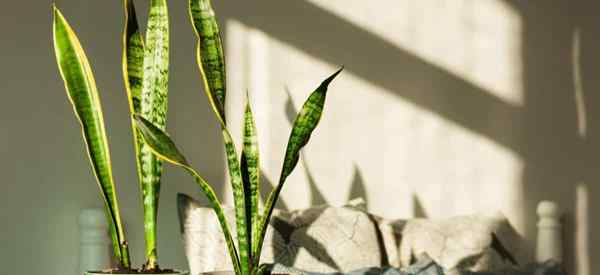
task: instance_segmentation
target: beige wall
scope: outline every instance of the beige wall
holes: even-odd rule
[[[306,161],[290,179],[283,194],[286,207],[295,208],[325,201],[338,205],[355,195],[365,195],[371,211],[390,217],[428,216],[434,218],[477,212],[502,211],[525,238],[525,246],[532,250],[534,245],[537,202],[545,199],[557,201],[565,210],[566,262],[571,271],[579,263],[581,275],[587,262],[600,247],[598,237],[588,234],[600,225],[590,214],[600,206],[593,198],[599,194],[593,149],[597,149],[595,99],[599,83],[593,75],[599,65],[594,50],[598,45],[598,20],[591,11],[598,7],[590,1],[555,1],[551,3],[526,1],[462,1],[454,0],[365,2],[348,0],[306,1],[233,4],[225,10],[230,11],[228,35],[230,62],[230,74],[243,83],[237,86],[250,89],[254,106],[262,106],[257,112],[262,149],[270,154],[262,159],[266,177],[276,182],[290,124],[287,88],[297,109],[315,85],[340,64],[346,65],[346,71],[332,86],[323,122],[303,156]],[[580,29],[586,125],[579,131],[575,99],[571,66],[572,37],[576,28]],[[234,124],[240,118],[230,114]]]
[[[354,196],[365,196],[372,211],[390,217],[428,216],[433,218],[476,212],[503,211],[532,247],[535,236],[535,206],[543,198],[558,201],[565,210],[567,264],[572,271],[578,261],[600,252],[598,235],[576,235],[589,243],[589,251],[575,246],[576,231],[598,231],[600,223],[591,213],[600,206],[597,168],[599,114],[595,111],[600,83],[595,74],[600,68],[596,51],[599,47],[600,23],[595,13],[600,7],[592,1],[508,1],[496,0],[378,1],[376,6],[370,2],[345,0],[327,1],[305,0],[300,1],[214,1],[226,33],[230,82],[229,117],[234,125],[238,120],[243,91],[249,88],[257,118],[266,180],[276,181],[290,125],[288,118],[314,87],[340,63],[347,67],[343,75],[332,84],[323,121],[303,155],[306,162],[300,165],[283,192],[284,205],[291,209],[324,202],[339,204]],[[0,11],[3,98],[0,108],[3,125],[0,140],[5,191],[0,193],[0,263],[9,271],[24,273],[73,274],[76,269],[77,237],[76,217],[80,208],[100,205],[76,123],[57,74],[50,42],[50,2],[13,2]],[[124,91],[121,82],[119,59],[121,14],[119,1],[63,1],[58,2],[81,38],[92,63],[103,100],[120,195],[137,264],[141,261],[142,229]],[[224,166],[216,124],[203,96],[193,56],[194,40],[183,1],[172,1],[172,64],[169,130],[195,165],[221,189]],[[175,192],[185,192],[201,198],[191,181],[180,171],[169,166],[165,175],[160,214],[159,251],[164,266],[186,268],[179,237],[175,209]],[[570,60],[573,29],[580,28],[587,123],[586,135],[578,134]],[[576,216],[576,187],[589,202]],[[600,268],[594,261],[590,275]],[[285,87],[293,99],[289,103]]]

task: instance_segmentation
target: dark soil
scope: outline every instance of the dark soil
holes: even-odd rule
[[[162,269],[158,268],[156,269],[145,270],[137,269],[109,269],[98,271],[89,271],[93,273],[104,274],[172,274],[178,272],[172,269]]]

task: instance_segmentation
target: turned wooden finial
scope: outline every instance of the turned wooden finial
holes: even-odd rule
[[[536,257],[536,262],[544,262],[550,260],[562,262],[563,249],[562,240],[562,233],[561,212],[557,203],[550,201],[543,201],[538,204],[537,212],[539,219],[537,226],[538,228],[537,242]]]

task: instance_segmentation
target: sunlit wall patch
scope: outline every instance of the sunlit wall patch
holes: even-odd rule
[[[328,1],[308,0],[309,2],[326,10],[363,29],[375,34],[401,49],[405,50],[426,61],[470,82],[503,101],[514,106],[520,106],[524,104],[522,72],[522,20],[518,11],[502,0],[483,1],[479,0],[380,0],[376,5],[356,0],[332,0]]]
[[[524,229],[522,181],[524,162],[518,152],[489,133],[443,112],[446,105],[457,103],[449,100],[465,86],[474,87],[468,93],[492,102],[509,111],[518,110],[525,104],[523,94],[521,48],[521,20],[519,14],[501,1],[410,1],[384,0],[372,5],[363,1],[347,0],[316,1],[308,0],[309,4],[325,10],[341,24],[350,24],[359,32],[368,32],[386,41],[404,54],[411,55],[425,71],[434,71],[439,78],[428,80],[428,75],[417,75],[421,82],[416,85],[406,78],[383,85],[373,75],[402,75],[413,68],[398,63],[397,71],[383,71],[375,64],[368,64],[371,71],[366,73],[350,66],[332,87],[323,121],[310,146],[303,151],[307,167],[301,164],[291,177],[282,198],[291,209],[309,206],[314,192],[307,182],[312,176],[318,189],[329,203],[340,205],[348,201],[357,169],[366,191],[364,195],[371,211],[387,217],[415,217],[415,194],[425,212],[432,217],[446,217],[451,215],[502,211],[522,233]],[[240,76],[232,79],[243,79],[246,87],[261,87],[252,91],[254,103],[265,108],[255,108],[264,119],[257,121],[259,134],[266,135],[260,149],[280,153],[285,147],[285,139],[279,133],[289,130],[290,124],[286,117],[287,89],[296,107],[314,87],[309,79],[318,79],[337,66],[330,56],[319,56],[328,53],[307,50],[257,24],[249,27],[232,18],[230,25],[237,30],[228,32],[228,43],[235,41],[238,54],[229,58],[230,63],[244,63],[235,69]],[[273,158],[263,162],[265,172],[271,181],[276,181],[282,160],[274,152]],[[472,113],[486,125],[507,118],[495,112]],[[360,49],[348,46],[352,50],[365,50],[357,53],[371,55],[377,60],[385,60],[387,51]],[[312,34],[290,29],[298,39],[311,39]],[[418,97],[432,97],[422,101]],[[406,93],[417,98],[406,98]],[[452,109],[461,110],[459,105]]]

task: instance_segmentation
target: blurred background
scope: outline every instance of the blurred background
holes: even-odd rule
[[[564,211],[565,262],[571,274],[588,275],[600,271],[600,263],[594,261],[600,249],[600,221],[594,211],[600,211],[600,109],[600,53],[600,3],[590,0],[525,1],[509,0],[359,0],[213,1],[225,39],[228,67],[228,118],[234,130],[240,129],[245,90],[249,91],[257,122],[265,186],[278,178],[292,119],[309,93],[327,76],[343,64],[346,71],[331,85],[324,117],[283,192],[280,208],[295,209],[325,203],[340,205],[354,197],[364,197],[371,212],[390,218],[442,218],[461,214],[502,212],[524,238],[523,245],[533,252],[537,220],[535,208],[539,200],[556,200]],[[0,199],[0,268],[7,274],[74,274],[77,269],[78,234],[77,217],[81,208],[102,206],[85,152],[78,125],[58,74],[51,42],[51,2],[47,0],[5,2],[0,9],[0,90],[0,162],[2,181]],[[78,34],[94,70],[103,105],[122,210],[136,265],[141,264],[143,247],[142,221],[126,98],[121,73],[122,1],[83,1],[61,0],[56,2]],[[171,57],[169,131],[190,160],[215,187],[230,201],[218,125],[206,102],[194,56],[195,39],[187,12],[187,1],[169,1],[171,17]],[[181,192],[203,199],[190,178],[179,169],[168,165],[164,174],[159,219],[159,254],[161,266],[187,269],[176,214],[175,194]],[[143,26],[147,0],[135,2]],[[573,63],[579,55],[581,82],[576,81]]]

